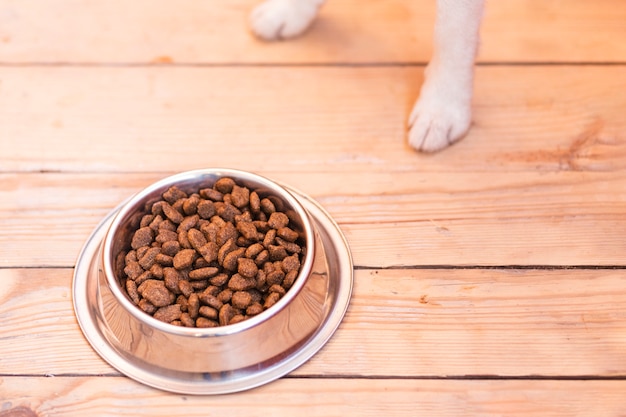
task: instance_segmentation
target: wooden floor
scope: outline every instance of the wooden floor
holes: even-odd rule
[[[464,141],[437,155],[419,155],[407,146],[406,121],[423,79],[424,65],[432,53],[433,0],[329,0],[312,30],[299,40],[274,44],[258,42],[247,31],[246,18],[255,0],[0,0],[0,416],[219,416],[626,416],[626,4],[623,0],[488,0],[476,75],[474,127]],[[330,342],[308,362],[284,378],[254,390],[223,396],[185,396],[154,390],[120,375],[95,353],[79,329],[72,306],[72,273],[80,248],[100,220],[125,198],[157,179],[178,171],[215,166],[251,170],[288,184],[315,198],[335,218],[348,239],[355,263],[355,288],[347,315]]]

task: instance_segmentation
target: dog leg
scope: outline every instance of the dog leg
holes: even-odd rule
[[[324,0],[267,0],[255,8],[250,17],[252,30],[259,37],[266,40],[276,40],[294,37],[304,32],[310,25],[313,21]]]
[[[412,111],[409,121],[409,144],[418,151],[434,152],[442,149],[461,139],[470,127],[471,121],[471,104],[473,85],[474,62],[478,44],[480,23],[485,0],[437,0],[437,16],[435,26],[433,56],[425,71],[425,80],[418,99]]]

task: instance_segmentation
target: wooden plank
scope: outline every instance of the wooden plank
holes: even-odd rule
[[[266,176],[294,187],[319,202],[339,224],[347,238],[356,265],[370,267],[452,265],[557,265],[625,265],[626,197],[615,190],[626,189],[625,171],[607,172],[513,172],[494,175],[482,173],[403,172],[399,173],[355,173],[261,172]],[[102,219],[127,197],[170,173],[132,174],[17,173],[0,175],[0,267],[73,266],[82,246]]]
[[[0,379],[3,389],[4,405],[0,417],[41,415],[68,417],[90,415],[118,415],[130,412],[135,416],[163,416],[180,415],[191,416],[224,415],[246,417],[258,412],[274,416],[292,416],[296,414],[309,417],[356,416],[454,416],[465,415],[488,416],[596,416],[621,417],[626,409],[623,396],[626,385],[625,381],[443,381],[439,380],[283,379],[260,388],[233,395],[205,396],[186,396],[159,392],[123,378],[26,378],[6,377]]]
[[[291,374],[300,376],[399,377],[453,376],[458,377],[492,376],[507,377],[623,377],[626,373],[626,293],[615,290],[626,285],[625,270],[486,270],[407,269],[403,270],[356,270],[353,296],[347,314],[328,344],[309,361]],[[0,269],[0,375],[83,375],[118,374],[93,351],[78,328],[71,301],[72,270],[67,269]]]
[[[430,0],[385,0],[369,1],[366,8],[357,0],[330,0],[322,9],[320,17],[307,35],[291,42],[264,43],[254,39],[247,26],[248,14],[260,0],[235,0],[221,1],[181,0],[175,3],[164,0],[138,0],[130,3],[119,0],[101,2],[90,0],[3,0],[0,4],[2,10],[0,36],[2,51],[1,63],[227,63],[363,63],[426,62],[432,54],[432,30],[434,22],[434,2]],[[626,37],[626,7],[622,0],[602,0],[591,2],[583,0],[507,0],[487,3],[483,26],[479,62],[625,62],[626,46],[622,40]]]
[[[419,91],[422,69],[390,67],[370,68],[347,67],[335,68],[312,67],[164,68],[54,67],[0,68],[3,93],[0,97],[0,148],[3,154],[1,171],[176,171],[209,166],[225,166],[251,170],[340,172],[441,171],[498,171],[617,170],[626,168],[626,120],[622,115],[626,104],[626,72],[624,66],[535,66],[531,67],[480,67],[477,72],[474,125],[466,140],[438,155],[422,155],[410,150],[406,141],[406,120]]]

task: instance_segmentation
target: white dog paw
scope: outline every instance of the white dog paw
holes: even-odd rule
[[[418,151],[427,152],[434,152],[444,149],[462,138],[469,129],[471,122],[471,105],[470,100],[456,98],[445,94],[427,94],[420,96],[413,109],[409,121],[410,130],[408,136],[409,144]]]
[[[259,37],[266,40],[275,40],[289,38],[297,36],[304,32],[310,25],[314,19],[322,2],[321,0],[267,0],[255,8],[250,17],[252,30]]]

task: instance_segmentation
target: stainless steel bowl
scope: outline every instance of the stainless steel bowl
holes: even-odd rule
[[[123,374],[147,385],[168,391],[186,394],[220,394],[246,390],[269,382],[297,368],[322,348],[339,326],[349,305],[353,282],[353,265],[348,245],[339,227],[319,204],[300,192],[251,173],[228,169],[207,169],[181,173],[154,183],[116,208],[103,219],[86,241],[78,257],[74,271],[73,299],[77,320],[87,340],[100,356]],[[279,302],[259,315],[238,323],[216,328],[184,328],[162,322],[146,314],[131,302],[114,271],[113,262],[118,253],[127,246],[139,220],[153,201],[161,199],[161,194],[173,184],[186,191],[211,186],[219,177],[228,176],[283,205],[282,210],[287,211],[306,243],[306,252],[298,278]]]
[[[125,354],[150,364],[175,371],[194,372],[219,372],[230,371],[262,363],[291,350],[318,328],[324,316],[325,301],[328,290],[328,275],[312,274],[317,251],[316,234],[308,214],[292,194],[275,182],[248,172],[221,169],[191,171],[168,177],[142,190],[123,205],[113,220],[107,232],[102,246],[101,267],[99,275],[99,293],[103,316],[110,331],[107,337],[112,346]],[[256,191],[261,198],[269,198],[290,217],[290,224],[303,238],[306,244],[299,274],[293,285],[277,303],[260,314],[238,323],[214,328],[190,328],[177,326],[159,321],[141,310],[133,303],[121,287],[120,278],[115,275],[115,259],[119,253],[129,248],[132,234],[137,228],[141,218],[169,187],[174,185],[189,193],[196,192],[200,189],[213,186],[216,180],[223,176],[231,177],[239,184]]]

